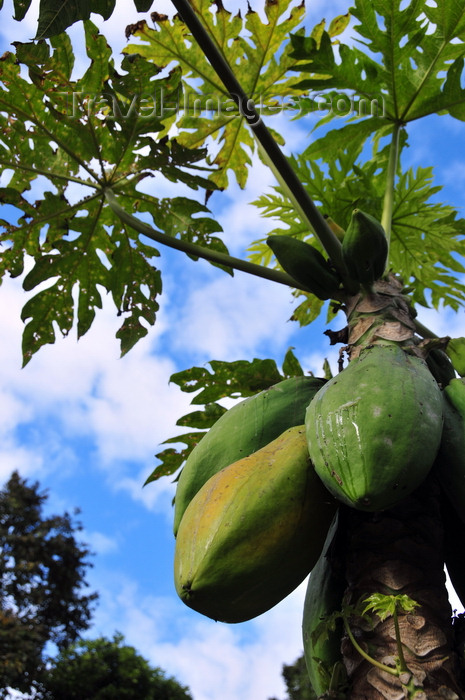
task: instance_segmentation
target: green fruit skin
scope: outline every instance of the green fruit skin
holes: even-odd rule
[[[305,598],[302,627],[304,654],[309,678],[314,691],[318,697],[328,691],[331,672],[335,664],[342,661],[341,644],[343,632],[341,620],[334,630],[328,630],[326,634],[314,640],[311,635],[321,623],[333,613],[342,609],[342,600],[347,585],[345,580],[332,566],[330,556],[330,548],[336,533],[338,522],[337,514],[328,533],[322,552],[310,575]]]
[[[304,423],[306,408],[311,399],[324,383],[324,379],[301,376],[287,379],[257,394],[238,403],[221,416],[190,454],[180,475],[175,496],[174,529],[175,536],[187,506],[198,491],[208,479],[221,469],[243,457],[250,455],[277,437],[288,428]]]
[[[465,524],[465,384],[462,379],[454,378],[443,391],[444,403],[443,402],[444,424],[438,458],[436,462],[436,471],[442,487],[462,520]]]
[[[439,448],[443,422],[443,403],[440,389],[423,360],[408,354],[395,345],[375,345],[365,349],[338,375],[332,378],[312,399],[306,413],[306,429],[310,455],[316,471],[330,492],[343,503],[361,510],[378,511],[393,506],[418,486],[429,472]]]
[[[190,607],[211,619],[231,623],[243,622],[260,615],[278,603],[303,581],[318,559],[337,506],[316,475],[308,456],[304,426],[297,426],[290,429],[257,452],[228,466],[210,478],[191,501],[180,524],[176,541],[174,569],[175,586],[179,596]]]
[[[454,368],[450,360],[445,352],[439,349],[433,349],[428,354],[426,361],[428,367],[436,380],[441,387],[446,387],[456,376]]]
[[[301,285],[306,287],[309,291],[322,300],[330,299],[337,292],[340,282],[339,278],[319,251],[311,245],[301,240],[283,235],[272,235],[267,240],[267,244],[272,250],[281,267]]]
[[[352,214],[351,220],[342,241],[342,257],[350,277],[361,284],[370,285],[375,281],[383,276],[388,256],[388,245],[383,227],[375,218],[359,209],[355,209]]]

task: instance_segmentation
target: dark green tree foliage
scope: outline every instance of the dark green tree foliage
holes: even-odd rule
[[[84,590],[87,586],[85,579],[86,570],[91,565],[88,561],[89,551],[86,546],[76,540],[75,534],[83,528],[68,514],[45,517],[43,510],[48,494],[39,492],[39,483],[29,484],[15,471],[0,492],[0,697],[5,697],[7,686],[27,693],[39,679],[44,667],[44,649],[47,642],[55,643],[60,650],[77,639],[80,632],[89,626],[94,603],[97,597],[97,593],[85,594]]]
[[[44,694],[39,697],[49,700],[193,700],[187,688],[182,686],[174,679],[166,676],[161,669],[152,667],[133,647],[123,644],[123,635],[115,634],[112,641],[102,637],[95,640],[81,640],[62,651],[54,661],[43,681]]]
[[[287,691],[287,696],[284,700],[316,700],[316,696],[311,686],[307,672],[304,655],[296,659],[295,663],[288,665],[284,664],[282,670],[282,676],[285,682]],[[269,700],[276,700],[276,698],[272,698]]]

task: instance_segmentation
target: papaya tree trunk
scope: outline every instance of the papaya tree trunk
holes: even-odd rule
[[[433,475],[427,478],[422,486],[392,509],[379,513],[367,513],[345,508],[345,537],[346,577],[348,584],[346,602],[352,604],[374,593],[389,595],[406,594],[420,605],[411,613],[400,613],[398,619],[403,652],[409,672],[398,678],[377,667],[361,656],[347,635],[342,639],[342,653],[350,683],[349,699],[354,700],[399,700],[413,697],[417,700],[441,700],[465,697],[458,680],[458,664],[454,646],[451,609],[445,584],[443,544],[443,529],[440,508],[440,489]],[[377,661],[393,667],[398,654],[394,619],[392,616],[384,620],[371,616],[371,625],[365,618],[352,616],[350,620],[350,629],[361,648]]]

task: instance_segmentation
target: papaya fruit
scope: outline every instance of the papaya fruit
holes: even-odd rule
[[[407,353],[395,344],[368,346],[338,374],[326,383],[312,399],[306,413],[306,431],[310,456],[316,471],[330,492],[343,503],[361,510],[378,511],[391,507],[417,487],[423,480],[432,466],[440,445],[443,422],[443,403],[440,388],[423,360]]]
[[[442,487],[461,519],[465,524],[465,384],[463,379],[455,378],[443,389],[443,401],[444,423],[438,457],[435,468]]]
[[[326,629],[324,634],[318,635],[318,627],[335,612],[342,610],[342,600],[347,584],[344,577],[336,566],[331,553],[332,546],[335,539],[338,525],[338,512],[331,525],[321,554],[309,577],[304,604],[302,627],[304,654],[308,675],[313,689],[318,697],[329,691],[335,665],[342,663],[341,643],[343,632],[343,627],[341,619],[334,626]]]
[[[308,455],[304,426],[294,426],[257,452],[226,467],[208,480],[189,503],[180,524],[175,546],[174,575],[176,591],[185,604],[204,615],[218,621],[237,623],[254,618],[277,604],[301,583],[311,570],[319,557],[337,505],[315,474]]]
[[[288,428],[304,423],[306,406],[317,391],[326,380],[307,376],[298,376],[284,380],[261,392],[238,403],[221,416],[191,452],[181,472],[176,489],[174,508],[174,534],[176,535],[185,510],[196,493],[210,477],[226,466],[258,450],[277,437]]]
[[[297,282],[320,299],[325,300],[333,297],[338,291],[340,284],[339,276],[330,266],[328,262],[318,250],[304,241],[285,235],[271,235],[266,241],[282,268]]]
[[[342,242],[342,257],[349,275],[354,280],[365,286],[371,286],[375,281],[383,276],[388,256],[388,245],[384,229],[381,224],[372,216],[359,209],[354,209]]]
[[[448,356],[443,350],[434,347],[428,354],[426,358],[426,362],[431,372],[438,383],[442,388],[446,387],[453,378],[457,377],[453,366]]]

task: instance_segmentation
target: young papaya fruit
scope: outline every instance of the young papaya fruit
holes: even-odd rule
[[[457,377],[453,366],[448,356],[443,350],[434,347],[428,354],[426,358],[426,362],[431,372],[438,383],[442,388],[446,387],[453,378]]]
[[[443,399],[444,423],[438,458],[435,465],[436,471],[442,487],[461,519],[465,524],[465,384],[463,379],[455,378],[443,389]]]
[[[306,429],[310,456],[317,472],[325,485],[343,503],[361,510],[378,511],[394,505],[419,485],[430,470],[439,448],[443,423],[443,404],[440,388],[422,359],[407,353],[395,344],[373,346],[364,349],[336,376],[327,382],[312,399],[306,413]]]
[[[262,449],[226,467],[208,480],[190,502],[180,523],[175,548],[174,576],[177,593],[187,605],[200,613],[215,620],[232,623],[246,621],[263,613],[278,603],[301,583],[311,570],[319,557],[337,505],[315,474],[308,455],[304,426],[297,426],[289,429]]]
[[[340,285],[340,280],[336,272],[332,270],[329,264],[318,250],[311,245],[301,240],[285,235],[273,235],[267,238],[267,244],[272,250],[281,267],[297,282],[320,299],[325,300],[333,297]]]
[[[179,477],[175,496],[174,531],[175,536],[187,506],[197,492],[209,478],[226,466],[258,450],[277,437],[288,428],[304,423],[306,407],[318,389],[324,384],[325,380],[306,376],[298,376],[284,380],[261,392],[238,403],[221,416],[201,440],[188,457]]]
[[[384,228],[375,218],[359,209],[354,209],[342,242],[342,257],[350,277],[355,281],[370,287],[375,281],[383,276],[388,256],[388,246]]]
[[[333,559],[331,555],[331,548],[336,535],[338,524],[337,512],[328,533],[322,552],[310,575],[305,598],[303,615],[302,628],[304,653],[309,679],[317,698],[329,692],[334,667],[342,662],[341,644],[343,629],[341,620],[335,625],[325,629],[323,634],[318,634],[318,630],[333,613],[342,609],[342,600],[347,584],[340,571],[335,568]]]

